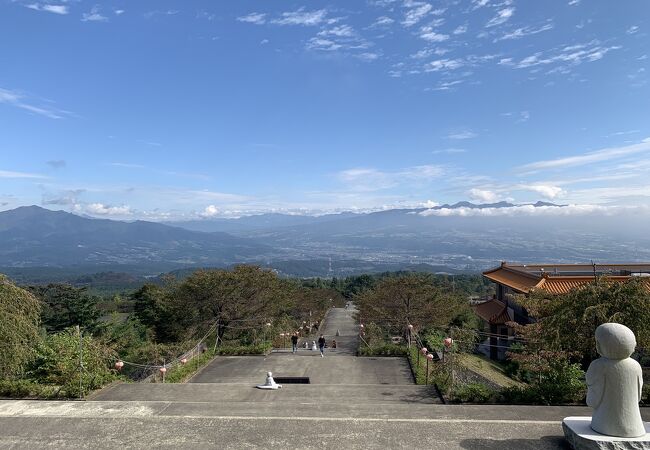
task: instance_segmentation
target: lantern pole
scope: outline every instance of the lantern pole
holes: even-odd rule
[[[428,385],[429,371],[429,361],[428,354],[426,360],[427,360],[426,369],[426,379],[425,384]]]
[[[79,337],[79,394],[80,401],[83,397],[83,382],[82,378],[83,372],[83,348],[82,333],[79,325],[76,326]]]
[[[453,336],[454,338],[454,327],[450,327],[450,336],[451,340],[450,349],[450,354],[451,382],[451,392],[453,395],[454,389],[454,362],[453,347],[454,341]]]

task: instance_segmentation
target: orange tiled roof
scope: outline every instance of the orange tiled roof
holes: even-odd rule
[[[483,273],[485,277],[497,283],[505,285],[521,293],[528,293],[531,289],[535,287],[540,280],[540,277],[524,272],[516,271],[506,266],[502,266]]]
[[[572,290],[593,282],[594,282],[594,277],[563,277],[545,276],[538,284],[536,288],[542,289],[554,294],[565,294]],[[608,276],[603,278],[605,281],[612,282],[623,282],[628,280],[633,277],[627,276]],[[648,290],[650,290],[650,279],[644,278],[642,281]]]
[[[507,286],[520,293],[526,294],[535,289],[542,289],[554,294],[565,294],[572,290],[594,281],[594,275],[583,275],[594,269],[592,265],[510,265],[503,263],[498,267],[482,273],[485,277],[497,283]],[[631,279],[631,275],[611,275],[607,273],[620,273],[621,271],[633,273],[650,273],[650,264],[618,264],[614,265],[596,265],[598,273],[606,279],[616,282],[621,282]],[[644,277],[643,282],[650,291],[650,277]]]
[[[493,299],[486,302],[473,306],[473,308],[477,315],[486,321],[492,324],[504,324],[512,320],[505,304],[498,300]]]

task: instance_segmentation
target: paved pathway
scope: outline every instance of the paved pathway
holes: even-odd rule
[[[271,402],[257,402],[244,409],[240,403],[122,401],[112,402],[87,401],[77,402],[0,401],[0,448],[33,449],[48,448],[214,448],[237,449],[241,448],[360,449],[390,449],[394,448],[423,449],[468,449],[491,450],[562,449],[566,447],[562,438],[561,419],[566,416],[590,414],[586,407],[569,407],[406,405],[402,404],[364,405],[353,401],[330,409],[318,404],[294,404]],[[642,413],[645,420],[650,419],[650,411],[646,408]]]
[[[320,352],[301,348],[293,355],[290,350],[276,351],[265,357],[218,357],[190,380],[190,383],[233,383],[258,384],[263,382],[267,371],[271,371],[276,377],[310,377],[310,384],[365,385],[410,385],[415,391],[424,390],[419,386],[414,386],[410,368],[405,358],[360,358],[355,356],[358,344],[358,327],[354,320],[355,309],[331,308],[323,324],[322,331],[329,345],[335,338],[337,342],[337,349],[326,348],[325,357],[320,359]],[[335,336],[338,329],[341,336]]]

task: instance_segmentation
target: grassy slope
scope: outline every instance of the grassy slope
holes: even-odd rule
[[[479,355],[469,354],[459,354],[457,357],[457,361],[465,368],[480,375],[490,381],[502,387],[521,386],[522,384],[506,376],[503,370],[497,363]]]

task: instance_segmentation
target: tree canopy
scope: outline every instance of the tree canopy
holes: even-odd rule
[[[436,327],[443,327],[448,325],[454,317],[463,312],[468,307],[463,297],[434,286],[430,275],[413,273],[392,277],[381,278],[372,289],[365,291],[357,297],[360,305],[362,320],[369,322],[390,323],[391,327],[397,329],[402,329],[409,324],[413,325],[416,329],[429,326]]]
[[[96,327],[100,312],[97,307],[99,299],[87,293],[85,288],[78,288],[68,284],[57,284],[42,286],[35,286],[28,289],[43,302],[42,315],[42,322],[48,332],[56,332],[61,331],[69,327],[79,325],[83,328],[92,330]]]
[[[565,295],[553,295],[543,291],[537,291],[528,297],[519,300],[537,322],[518,329],[531,344],[548,351],[560,351],[579,354],[585,364],[597,357],[594,338],[595,330],[601,323],[616,322],[627,326],[635,333],[638,347],[650,349],[650,292],[646,283],[641,279],[635,279],[625,282],[613,282],[604,277],[596,282],[574,290]]]
[[[39,339],[39,332],[41,305],[39,301],[29,292],[14,285],[4,276],[0,274],[0,378],[9,378],[19,375],[32,357],[34,349]]]

